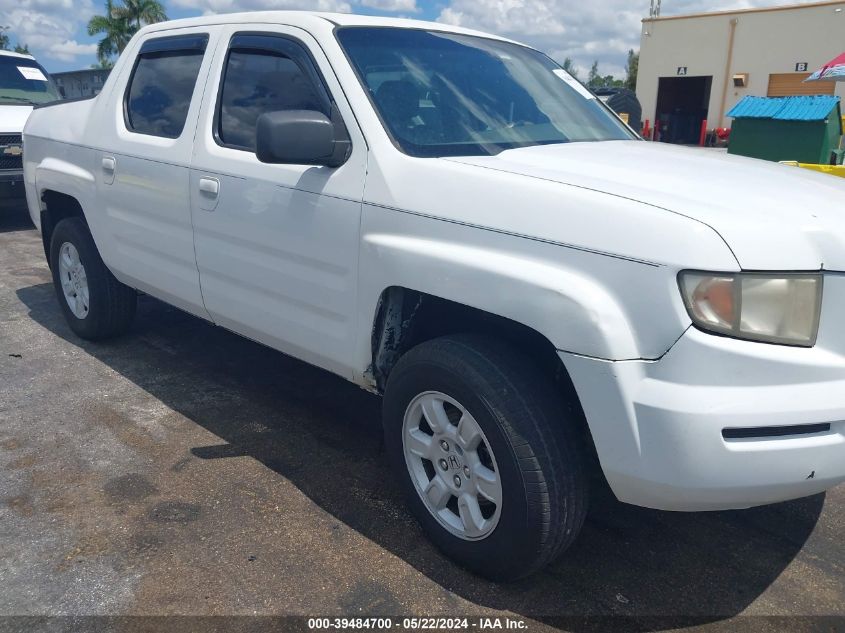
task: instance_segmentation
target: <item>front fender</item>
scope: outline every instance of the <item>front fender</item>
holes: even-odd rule
[[[593,279],[572,270],[508,253],[490,251],[460,243],[376,233],[365,237],[365,248],[377,249],[380,258],[391,260],[394,267],[415,266],[427,273],[414,280],[412,289],[476,308],[511,319],[546,335],[557,348],[571,350],[577,345],[582,353],[605,358],[619,355],[630,358],[638,356],[636,341],[621,307],[610,293]]]
[[[359,368],[370,364],[370,335],[378,300],[386,287],[399,286],[443,298],[516,321],[544,335],[558,350],[607,360],[655,359],[663,355],[690,324],[675,282],[677,271],[665,266],[580,250],[365,204],[362,228],[360,314]]]

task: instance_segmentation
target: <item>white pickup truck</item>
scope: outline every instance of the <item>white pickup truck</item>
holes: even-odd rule
[[[22,131],[26,121],[34,105],[53,101],[60,98],[58,90],[50,77],[31,55],[0,50],[0,203],[10,201],[23,202],[25,194],[22,164]]]
[[[841,208],[845,184],[839,179],[764,162],[645,142],[545,54],[502,38],[433,23],[317,13],[272,12],[204,17],[148,26],[135,35],[97,98],[35,109],[24,132],[28,208],[43,237],[61,307],[74,333],[91,340],[117,335],[131,327],[138,290],[382,394],[387,451],[415,514],[436,545],[474,571],[498,579],[521,577],[541,567],[572,544],[586,516],[589,466],[597,464],[620,501],[654,508],[684,511],[750,507],[819,493],[845,480],[845,220]]]

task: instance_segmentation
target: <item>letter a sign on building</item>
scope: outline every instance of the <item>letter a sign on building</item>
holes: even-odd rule
[[[677,75],[680,76],[686,76],[688,73],[688,68],[686,67],[678,67],[677,70]]]

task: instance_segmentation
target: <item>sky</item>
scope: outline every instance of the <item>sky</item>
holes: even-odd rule
[[[598,60],[600,73],[623,77],[627,51],[639,47],[642,18],[648,15],[650,0],[163,0],[167,15],[172,19],[208,14],[238,11],[280,9],[301,9],[409,17],[463,26],[501,35],[526,43],[546,52],[561,63],[569,56],[581,76],[585,77],[594,60]],[[104,0],[0,0],[0,26],[8,26],[11,42],[25,44],[50,73],[90,67],[95,61],[96,37],[87,36],[86,25],[92,15],[103,12]],[[798,0],[662,0],[662,15],[667,15],[785,4],[793,4]]]

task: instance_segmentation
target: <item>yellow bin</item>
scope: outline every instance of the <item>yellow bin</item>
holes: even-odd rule
[[[819,164],[799,163],[796,161],[781,161],[781,164],[794,166],[815,171],[845,178],[845,165],[829,165]]]

